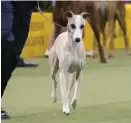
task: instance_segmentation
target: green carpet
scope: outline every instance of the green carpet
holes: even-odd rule
[[[51,92],[52,86],[50,75],[50,71],[47,59],[41,58],[32,58],[31,60],[35,61],[35,62],[39,63],[39,67],[35,68],[17,68],[14,73],[5,92],[2,103],[3,107],[11,114],[11,120],[2,121],[2,123],[131,123],[131,57],[125,55],[125,52],[120,50],[121,51],[116,51],[116,55],[114,59],[108,60],[108,64],[100,64],[98,59],[93,59],[87,58],[87,62],[83,71],[81,84],[80,89],[81,93],[80,94],[79,106],[75,109],[71,108],[71,112],[70,116],[66,116],[62,114],[61,107],[61,99],[59,85],[58,88],[58,102],[55,104],[53,104],[50,96]]]

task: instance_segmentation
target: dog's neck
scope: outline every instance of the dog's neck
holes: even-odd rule
[[[68,32],[67,31],[68,35],[68,39],[69,43],[67,43],[67,48],[69,53],[70,51],[71,55],[71,56],[75,57],[75,59],[79,61],[80,60],[81,61],[85,59],[84,45],[82,41],[81,41],[77,43],[78,42],[73,42],[72,39],[73,41],[72,36],[72,34]]]
[[[73,40],[72,37],[72,33],[68,31],[67,30],[68,35],[69,43],[68,42],[69,49],[75,53],[77,52],[77,48],[78,48],[80,42],[78,43],[71,41]]]

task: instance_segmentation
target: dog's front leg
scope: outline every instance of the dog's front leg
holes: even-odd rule
[[[56,75],[59,68],[58,67],[58,62],[56,61],[54,68],[51,69],[52,73],[52,81],[53,81],[52,94],[51,94],[54,104],[57,100],[56,92],[57,86]]]
[[[69,75],[69,80],[68,93],[67,91],[68,97],[68,102],[70,100],[71,96],[71,92],[75,82],[76,78],[76,72],[75,72]]]
[[[57,86],[56,75],[59,68],[59,64],[58,61],[59,63],[55,50],[52,48],[50,51],[49,58],[49,62],[51,69],[52,85],[53,85],[52,88],[52,92],[51,96],[53,100],[54,104],[57,100],[56,91]]]
[[[79,89],[80,79],[80,75],[81,71],[77,71],[76,75],[75,88],[74,96],[73,96],[71,104],[73,108],[76,108],[78,100],[79,94]]]
[[[67,115],[71,112],[69,110],[68,97],[66,89],[66,72],[60,71],[59,77],[60,81],[60,87],[62,99],[63,109],[63,113]]]

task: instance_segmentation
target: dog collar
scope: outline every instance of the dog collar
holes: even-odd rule
[[[68,29],[67,31],[71,33],[72,32]]]
[[[71,32],[67,26],[67,31],[71,33]]]

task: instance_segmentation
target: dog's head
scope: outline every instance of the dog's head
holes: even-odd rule
[[[89,18],[90,14],[89,16],[89,13],[83,12],[79,15],[72,14],[74,13],[70,11],[68,11],[64,13],[64,15],[68,20],[68,22],[67,27],[71,34],[73,39],[73,42],[80,42],[82,40],[83,30],[83,29],[85,25],[85,20]]]

